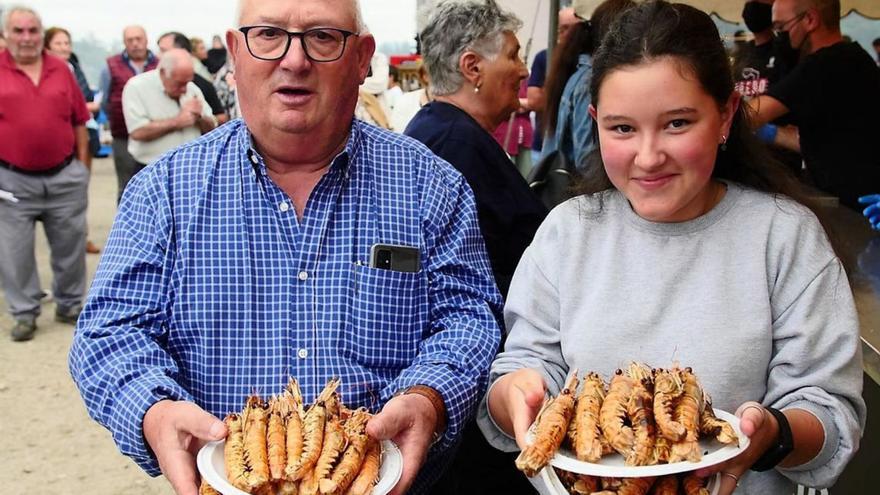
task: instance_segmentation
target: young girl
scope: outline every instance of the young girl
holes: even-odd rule
[[[767,164],[749,132],[718,31],[707,15],[683,4],[650,2],[627,11],[612,27],[594,58],[591,113],[597,125],[602,160],[590,169],[584,195],[564,203],[548,216],[517,268],[506,305],[507,343],[492,367],[490,389],[479,415],[481,429],[495,447],[508,451],[524,445],[525,436],[547,392],[556,395],[571,370],[600,372],[606,379],[633,360],[667,368],[674,362],[693,368],[716,408],[737,413],[752,444],[740,455],[699,475],[723,472],[721,493],[793,494],[795,483],[818,487],[832,485],[858,447],[865,421],[858,319],[844,270],[814,213],[794,200],[790,180]]]

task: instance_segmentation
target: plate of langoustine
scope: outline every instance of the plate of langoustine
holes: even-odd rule
[[[266,401],[255,395],[248,397],[242,412],[227,415],[224,419],[228,432],[226,439],[206,444],[197,454],[197,466],[202,477],[200,495],[281,495],[294,494],[333,495],[383,495],[391,491],[400,479],[403,467],[401,453],[392,441],[379,442],[366,435],[366,424],[372,415],[364,408],[350,410],[342,404],[336,391],[339,385],[339,380],[331,380],[308,409],[304,407],[298,383],[292,378],[283,393]]]
[[[736,456],[747,448],[750,440],[741,432],[737,416],[712,407],[711,401],[691,368],[652,369],[644,364],[633,363],[625,370],[618,370],[607,384],[597,373],[586,373],[580,381],[576,370],[567,380],[559,395],[546,400],[529,432],[528,444],[516,460],[517,467],[529,476],[534,476],[549,465],[568,473],[603,478],[650,478],[693,471],[718,464]],[[625,493],[642,493],[639,489]]]

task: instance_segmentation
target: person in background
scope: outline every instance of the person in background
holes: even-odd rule
[[[87,108],[92,116],[100,112],[100,103],[94,100],[95,96],[72,50],[71,36],[66,29],[58,27],[50,27],[44,35],[44,48],[54,55],[67,62],[68,66],[74,75],[85,100]],[[90,160],[100,146],[98,135],[97,125],[86,124],[89,135],[89,145]],[[90,254],[96,254],[100,252],[100,248],[91,241],[87,240],[85,251]],[[93,124],[94,120],[90,117],[89,122]]]
[[[536,129],[543,129],[543,112],[546,105],[546,96],[544,90],[547,75],[547,49],[538,52],[533,60],[527,86],[527,93],[528,107],[536,112]],[[574,8],[562,8],[558,14],[557,46],[562,44],[573,27],[581,21],[574,14]],[[533,137],[532,150],[532,163],[537,164],[543,155],[542,151],[543,145],[543,137],[540,132],[536,132]]]
[[[482,430],[496,447],[509,450],[525,445],[527,431],[547,393],[556,395],[572,370],[608,377],[627,362],[639,362],[667,368],[674,362],[693,369],[715,408],[736,413],[750,446],[734,458],[695,474],[704,477],[720,472],[720,493],[793,494],[798,483],[818,488],[832,486],[858,448],[866,417],[858,317],[845,271],[814,212],[799,202],[798,184],[782,165],[774,165],[754,136],[734,85],[729,60],[717,28],[708,14],[687,5],[652,0],[626,11],[611,27],[593,59],[591,114],[597,123],[600,152],[585,178],[583,194],[553,209],[518,266],[504,311],[509,334],[503,351],[492,365],[490,390],[478,416]]]
[[[400,74],[398,68],[393,66],[389,66],[389,69],[387,83],[387,88],[384,94],[385,99],[389,113],[393,112],[399,98],[403,93],[400,82]]]
[[[463,174],[474,193],[481,232],[486,244],[495,282],[504,298],[519,259],[547,212],[491,133],[519,107],[518,89],[529,73],[519,55],[520,45],[515,34],[522,24],[514,15],[500,8],[495,1],[471,0],[443,3],[433,12],[420,35],[423,59],[430,76],[432,101],[423,107],[406,128],[405,134],[421,142]],[[469,421],[462,444],[442,485],[448,493],[463,494],[510,493],[528,493],[532,487],[521,477],[517,476],[512,457],[490,448],[473,421]]]
[[[409,123],[422,107],[430,101],[429,93],[430,79],[423,62],[418,71],[418,78],[421,88],[404,93],[398,98],[394,109],[391,114],[390,120],[392,130],[399,133],[403,133]]]
[[[747,0],[744,4],[742,15],[745,25],[753,35],[753,39],[738,47],[734,54],[734,75],[737,90],[742,96],[753,97],[766,93],[769,86],[776,83],[785,72],[782,66],[785,62],[779,55],[778,45],[775,41],[772,25],[772,5],[774,0]]]
[[[157,44],[162,54],[173,48],[182,49],[190,53],[194,70],[194,75],[193,82],[200,90],[205,100],[211,108],[217,123],[221,125],[229,120],[224,104],[220,101],[215,88],[212,82],[213,78],[199,59],[193,53],[191,44],[188,38],[180,32],[169,32],[160,36]]]
[[[201,38],[197,37],[191,37],[190,40],[190,44],[192,48],[192,55],[205,66],[208,57],[207,48],[204,42]],[[209,74],[213,75],[213,73],[208,70]],[[212,78],[207,78],[210,80]]]
[[[53,273],[52,292],[56,302],[55,321],[75,325],[80,313],[86,286],[86,212],[88,200],[89,167],[88,136],[85,126],[90,116],[77,82],[66,62],[44,51],[42,20],[37,12],[29,7],[13,5],[5,9],[2,20],[4,33],[9,42],[8,49],[0,54],[0,188],[10,196],[0,201],[0,275],[8,307],[14,321],[10,334],[13,342],[33,339],[44,293],[41,288],[35,257],[35,225],[39,220],[43,225],[50,248],[50,263]]]
[[[109,57],[101,75],[100,88],[103,96],[102,107],[108,118],[113,139],[112,146],[114,164],[118,182],[117,203],[121,200],[123,193],[135,170],[135,161],[128,151],[128,134],[122,108],[122,96],[123,90],[129,79],[139,74],[155,69],[159,61],[147,47],[147,35],[142,26],[132,25],[123,29],[123,41],[125,48],[122,53]]]
[[[1,32],[0,35],[0,52],[4,52],[7,48],[7,42],[5,38]]]
[[[796,67],[763,95],[748,101],[760,137],[767,142],[800,152],[813,183],[823,191],[838,197],[841,203],[859,211],[858,197],[875,192],[880,180],[880,155],[876,150],[876,140],[880,132],[880,91],[880,70],[869,55],[856,43],[843,42],[840,30],[840,0],[775,0],[772,10],[774,28],[793,50],[799,51],[800,61]],[[797,133],[788,128],[763,125],[786,115],[797,128]]]
[[[234,74],[234,66],[230,58],[215,75],[214,85],[217,95],[223,106],[230,121],[241,116],[240,110],[236,93],[236,86]]]
[[[217,126],[210,109],[198,87],[193,83],[194,71],[191,58],[186,50],[174,48],[163,53],[157,70],[135,76],[126,87],[123,93],[123,109],[129,134],[129,151],[137,162],[136,173],[168,151],[198,138]]]
[[[207,58],[205,64],[211,74],[216,74],[227,62],[227,51],[223,43],[222,38],[218,35],[214,35],[212,41],[212,48],[209,49],[207,53]]]
[[[221,419],[255,389],[266,395],[282,391],[291,375],[298,378],[306,404],[311,403],[330,378],[338,376],[345,405],[374,412],[366,432],[377,440],[393,439],[401,451],[402,475],[391,495],[428,494],[484,390],[488,366],[498,346],[501,298],[493,282],[477,220],[473,194],[461,174],[418,142],[353,119],[359,84],[365,79],[376,42],[367,30],[357,0],[238,1],[236,25],[226,33],[243,117],[168,153],[136,176],[120,207],[71,348],[70,371],[92,417],[109,429],[120,450],[153,476],[163,473],[179,495],[197,495],[195,444],[227,435]],[[378,252],[404,254],[417,255],[418,267],[384,267]]]
[[[587,163],[586,156],[596,147],[592,121],[589,117],[590,95],[589,91],[592,66],[591,57],[611,23],[621,12],[634,5],[633,0],[575,0],[573,4],[574,14],[582,21],[575,25],[555,51],[546,87],[546,102],[544,118],[545,128],[544,148],[542,154],[546,156],[558,148],[572,165],[583,171]]]

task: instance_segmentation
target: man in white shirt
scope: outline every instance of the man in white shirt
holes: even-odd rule
[[[129,151],[138,163],[135,169],[139,170],[166,152],[192,140],[213,129],[217,124],[202,93],[192,81],[194,73],[193,65],[189,53],[181,49],[173,49],[162,54],[157,70],[141,74],[131,79],[123,91],[123,111],[129,134]]]

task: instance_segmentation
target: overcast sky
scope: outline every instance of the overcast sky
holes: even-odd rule
[[[226,29],[232,27],[236,0],[144,0],[134,1],[112,0],[0,0],[0,5],[24,4],[32,7],[40,13],[46,27],[57,25],[68,29],[75,38],[85,37],[89,33],[93,33],[95,37],[108,43],[121,42],[121,29],[128,24],[141,24],[146,28],[151,46],[154,50],[157,36],[171,30],[178,30],[191,37],[196,36],[201,37],[210,43],[210,38],[215,34],[223,35]],[[365,20],[379,43],[399,41],[408,42],[415,36],[416,24],[415,18],[416,0],[360,0]]]

